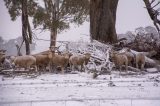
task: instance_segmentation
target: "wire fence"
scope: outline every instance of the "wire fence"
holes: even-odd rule
[[[98,98],[94,99],[68,99],[52,100],[42,100],[26,101],[21,101],[5,102],[0,102],[0,106],[144,106],[142,105],[149,106],[160,106],[160,98]]]

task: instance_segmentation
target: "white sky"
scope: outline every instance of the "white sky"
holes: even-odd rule
[[[150,25],[154,26],[153,25],[152,22],[145,8],[144,8],[145,6],[143,2],[143,0],[119,0],[118,8],[117,10],[116,29],[118,34],[127,32],[128,31],[134,31],[134,29],[141,26],[144,27]],[[19,17],[16,21],[12,22],[9,15],[7,10],[4,4],[4,0],[0,0],[0,36],[7,40],[13,38],[17,38],[15,37],[21,36],[21,18]],[[90,35],[89,34],[89,23],[85,22],[82,26],[74,28],[74,26],[71,27],[69,31],[68,29],[67,32],[64,32],[58,35],[58,40],[72,40],[76,41],[82,38],[85,39],[89,39],[89,36],[83,35],[84,34]],[[45,32],[45,33],[38,34],[37,36],[41,38],[48,39],[50,38],[50,34],[49,32]],[[48,46],[49,44],[49,42],[45,42],[45,44],[43,45]]]

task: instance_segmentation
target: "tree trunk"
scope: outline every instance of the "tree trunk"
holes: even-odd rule
[[[52,25],[50,38],[51,42],[50,43],[50,48],[52,46],[56,46],[57,30],[57,27],[55,26],[57,19],[58,21],[59,15],[58,17],[59,7],[59,0],[55,0],[50,3],[54,4],[52,6]]]
[[[51,30],[50,41],[51,39],[50,46],[50,47],[53,46],[57,45],[56,44],[57,32],[58,31],[54,28],[52,28]]]
[[[118,0],[90,0],[90,27],[91,39],[97,40],[104,43],[110,42],[108,43],[113,43],[117,41],[117,36],[115,27],[116,21],[116,13],[118,2]]]
[[[29,38],[27,34],[28,23],[28,19],[27,6],[27,0],[22,0],[22,35],[25,43],[26,49],[26,55],[29,55],[30,53],[30,45]]]

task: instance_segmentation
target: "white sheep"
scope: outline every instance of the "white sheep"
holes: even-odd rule
[[[70,66],[72,70],[76,67],[81,66],[81,72],[84,67],[84,65],[87,65],[91,56],[91,54],[90,53],[86,53],[82,55],[75,55],[71,56],[69,60]]]
[[[48,66],[50,61],[48,55],[44,54],[35,54],[37,55],[32,55],[36,58],[36,62],[37,68],[39,71],[41,67],[42,70],[45,70],[47,66]]]
[[[60,67],[62,72],[63,74],[64,72],[64,68],[68,65],[69,61],[70,53],[67,53],[59,55],[54,53],[53,54],[49,54],[49,57],[52,64],[53,65],[57,67]]]
[[[15,57],[14,61],[12,62],[14,63],[16,67],[23,68],[31,68],[29,67],[34,66],[37,73],[36,60],[37,59],[33,56],[29,55],[25,55],[23,56],[19,56]]]

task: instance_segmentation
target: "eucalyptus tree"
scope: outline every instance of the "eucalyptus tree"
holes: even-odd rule
[[[50,32],[50,37],[51,43],[50,41],[50,46],[55,46],[56,42],[57,34],[66,29],[69,29],[71,23],[76,23],[74,24],[80,25],[84,22],[88,20],[89,16],[89,1],[87,0],[44,0],[44,7],[39,5],[38,7],[37,5],[37,9],[33,19],[34,26],[35,28],[39,27],[43,27],[43,29],[48,29]]]
[[[8,11],[10,15],[12,21],[14,21],[18,18],[17,17],[21,16],[22,26],[22,33],[23,41],[25,42],[26,50],[26,54],[29,55],[30,53],[30,45],[32,42],[32,34],[29,21],[29,16],[33,16],[37,3],[35,2],[33,1],[35,0],[4,0],[5,4],[8,9]]]
[[[87,0],[45,0],[41,1],[31,0],[4,0],[5,2],[5,4],[11,17],[11,20],[15,21],[17,18],[17,17],[21,16],[22,18],[22,35],[26,45],[26,54],[30,54],[30,45],[29,45],[32,41],[32,31],[30,27],[29,21],[29,17],[32,17],[33,21],[33,24],[34,28],[38,28],[41,27],[43,31],[44,30],[49,30],[51,34],[50,35],[51,43],[50,41],[50,46],[55,46],[56,42],[57,34],[61,32],[66,29],[68,29],[70,28],[70,24],[73,23],[77,25],[81,25],[81,24],[89,19],[89,1]],[[40,5],[40,4],[44,4],[45,5]]]

